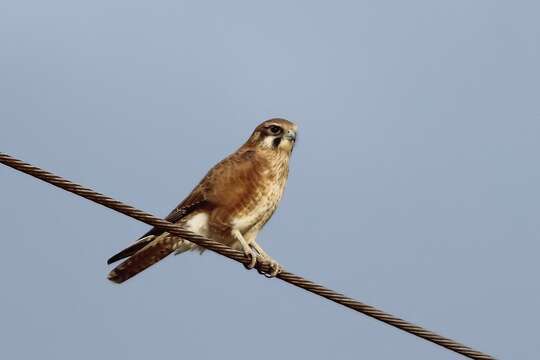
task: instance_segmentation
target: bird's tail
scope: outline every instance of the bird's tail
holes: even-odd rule
[[[119,265],[108,274],[108,279],[116,283],[121,283],[136,275],[167,256],[176,250],[180,250],[189,245],[191,248],[191,243],[185,244],[187,242],[166,232],[165,232],[160,235],[156,236],[149,240],[145,246],[139,249],[126,260]],[[187,247],[185,251],[190,250]]]
[[[150,235],[140,239],[130,246],[124,249],[107,260],[107,264],[109,265],[122,259],[130,257],[150,243],[150,242],[157,237],[154,235]]]

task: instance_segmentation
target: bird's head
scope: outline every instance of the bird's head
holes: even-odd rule
[[[297,125],[287,120],[279,118],[275,118],[265,121],[257,126],[247,143],[252,146],[260,148],[291,153],[295,143],[297,134]]]

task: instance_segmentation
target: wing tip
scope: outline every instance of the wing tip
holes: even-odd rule
[[[107,260],[107,264],[110,265],[113,263],[133,255],[140,250],[150,243],[155,237],[154,235],[149,235],[142,237],[137,241],[128,247],[124,249],[118,253],[114,255]]]
[[[119,255],[119,254],[113,256],[107,260],[107,265],[110,265],[115,262],[121,259]]]

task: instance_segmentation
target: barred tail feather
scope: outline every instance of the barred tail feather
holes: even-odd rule
[[[182,241],[182,240],[165,232],[152,240],[126,260],[119,265],[108,274],[108,279],[116,283],[121,283],[136,275],[152,265],[156,263],[178,249],[178,243]]]

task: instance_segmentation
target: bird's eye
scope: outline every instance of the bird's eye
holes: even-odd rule
[[[276,125],[272,125],[269,129],[272,134],[277,134],[281,133],[282,129],[282,128]]]

